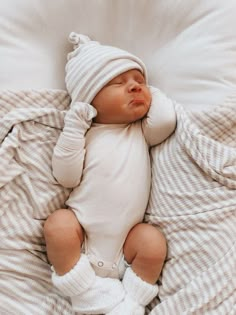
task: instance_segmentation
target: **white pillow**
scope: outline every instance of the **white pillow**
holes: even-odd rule
[[[124,1],[82,0],[9,0],[0,2],[0,27],[1,31],[0,44],[0,89],[30,89],[53,88],[64,89],[64,69],[67,53],[72,49],[67,41],[68,34],[73,31],[86,34],[102,43],[119,46],[136,54],[143,59],[147,66],[149,72],[150,84],[159,87],[169,96],[191,109],[198,109],[220,103],[236,87],[236,1],[232,0],[223,1],[219,0],[198,1],[194,0],[136,1],[128,0]]]

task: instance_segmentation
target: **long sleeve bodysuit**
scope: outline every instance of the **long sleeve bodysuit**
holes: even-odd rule
[[[83,103],[76,104],[66,115],[64,128],[55,147],[52,161],[53,173],[58,182],[64,186],[74,188],[66,204],[74,211],[85,232],[85,251],[96,270],[104,270],[99,274],[106,276],[110,270],[116,267],[123,253],[123,245],[129,231],[136,224],[142,221],[149,197],[151,178],[151,172],[149,152],[150,147],[161,142],[169,136],[175,128],[176,120],[173,104],[168,98],[157,89],[152,88],[152,103],[147,116],[143,119],[130,124],[103,124],[91,123],[92,109],[90,105]]]

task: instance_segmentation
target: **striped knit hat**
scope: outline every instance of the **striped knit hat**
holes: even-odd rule
[[[69,41],[74,45],[74,51],[68,54],[68,61],[66,67],[66,78],[65,78],[67,89],[71,97],[72,102],[79,101],[91,103],[96,95],[107,83],[120,74],[131,69],[137,69],[141,71],[147,80],[147,74],[145,65],[139,58],[125,51],[115,47],[102,45],[98,42],[90,40],[89,37],[72,32],[69,37]]]

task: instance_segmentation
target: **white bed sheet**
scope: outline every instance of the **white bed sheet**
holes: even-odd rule
[[[71,49],[67,41],[68,34],[73,30],[80,33],[84,33],[95,39],[107,44],[116,45],[135,53],[145,61],[149,72],[150,84],[157,86],[170,96],[190,109],[196,110],[219,104],[230,94],[236,85],[236,2],[232,0],[223,1],[219,0],[112,0],[108,1],[100,0],[33,0],[10,0],[0,2],[0,89],[57,88],[65,88],[64,81],[64,68],[67,53]]]

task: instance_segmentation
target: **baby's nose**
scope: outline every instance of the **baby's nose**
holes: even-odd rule
[[[131,81],[129,87],[129,89],[131,92],[136,91],[141,91],[141,85],[136,81]]]

